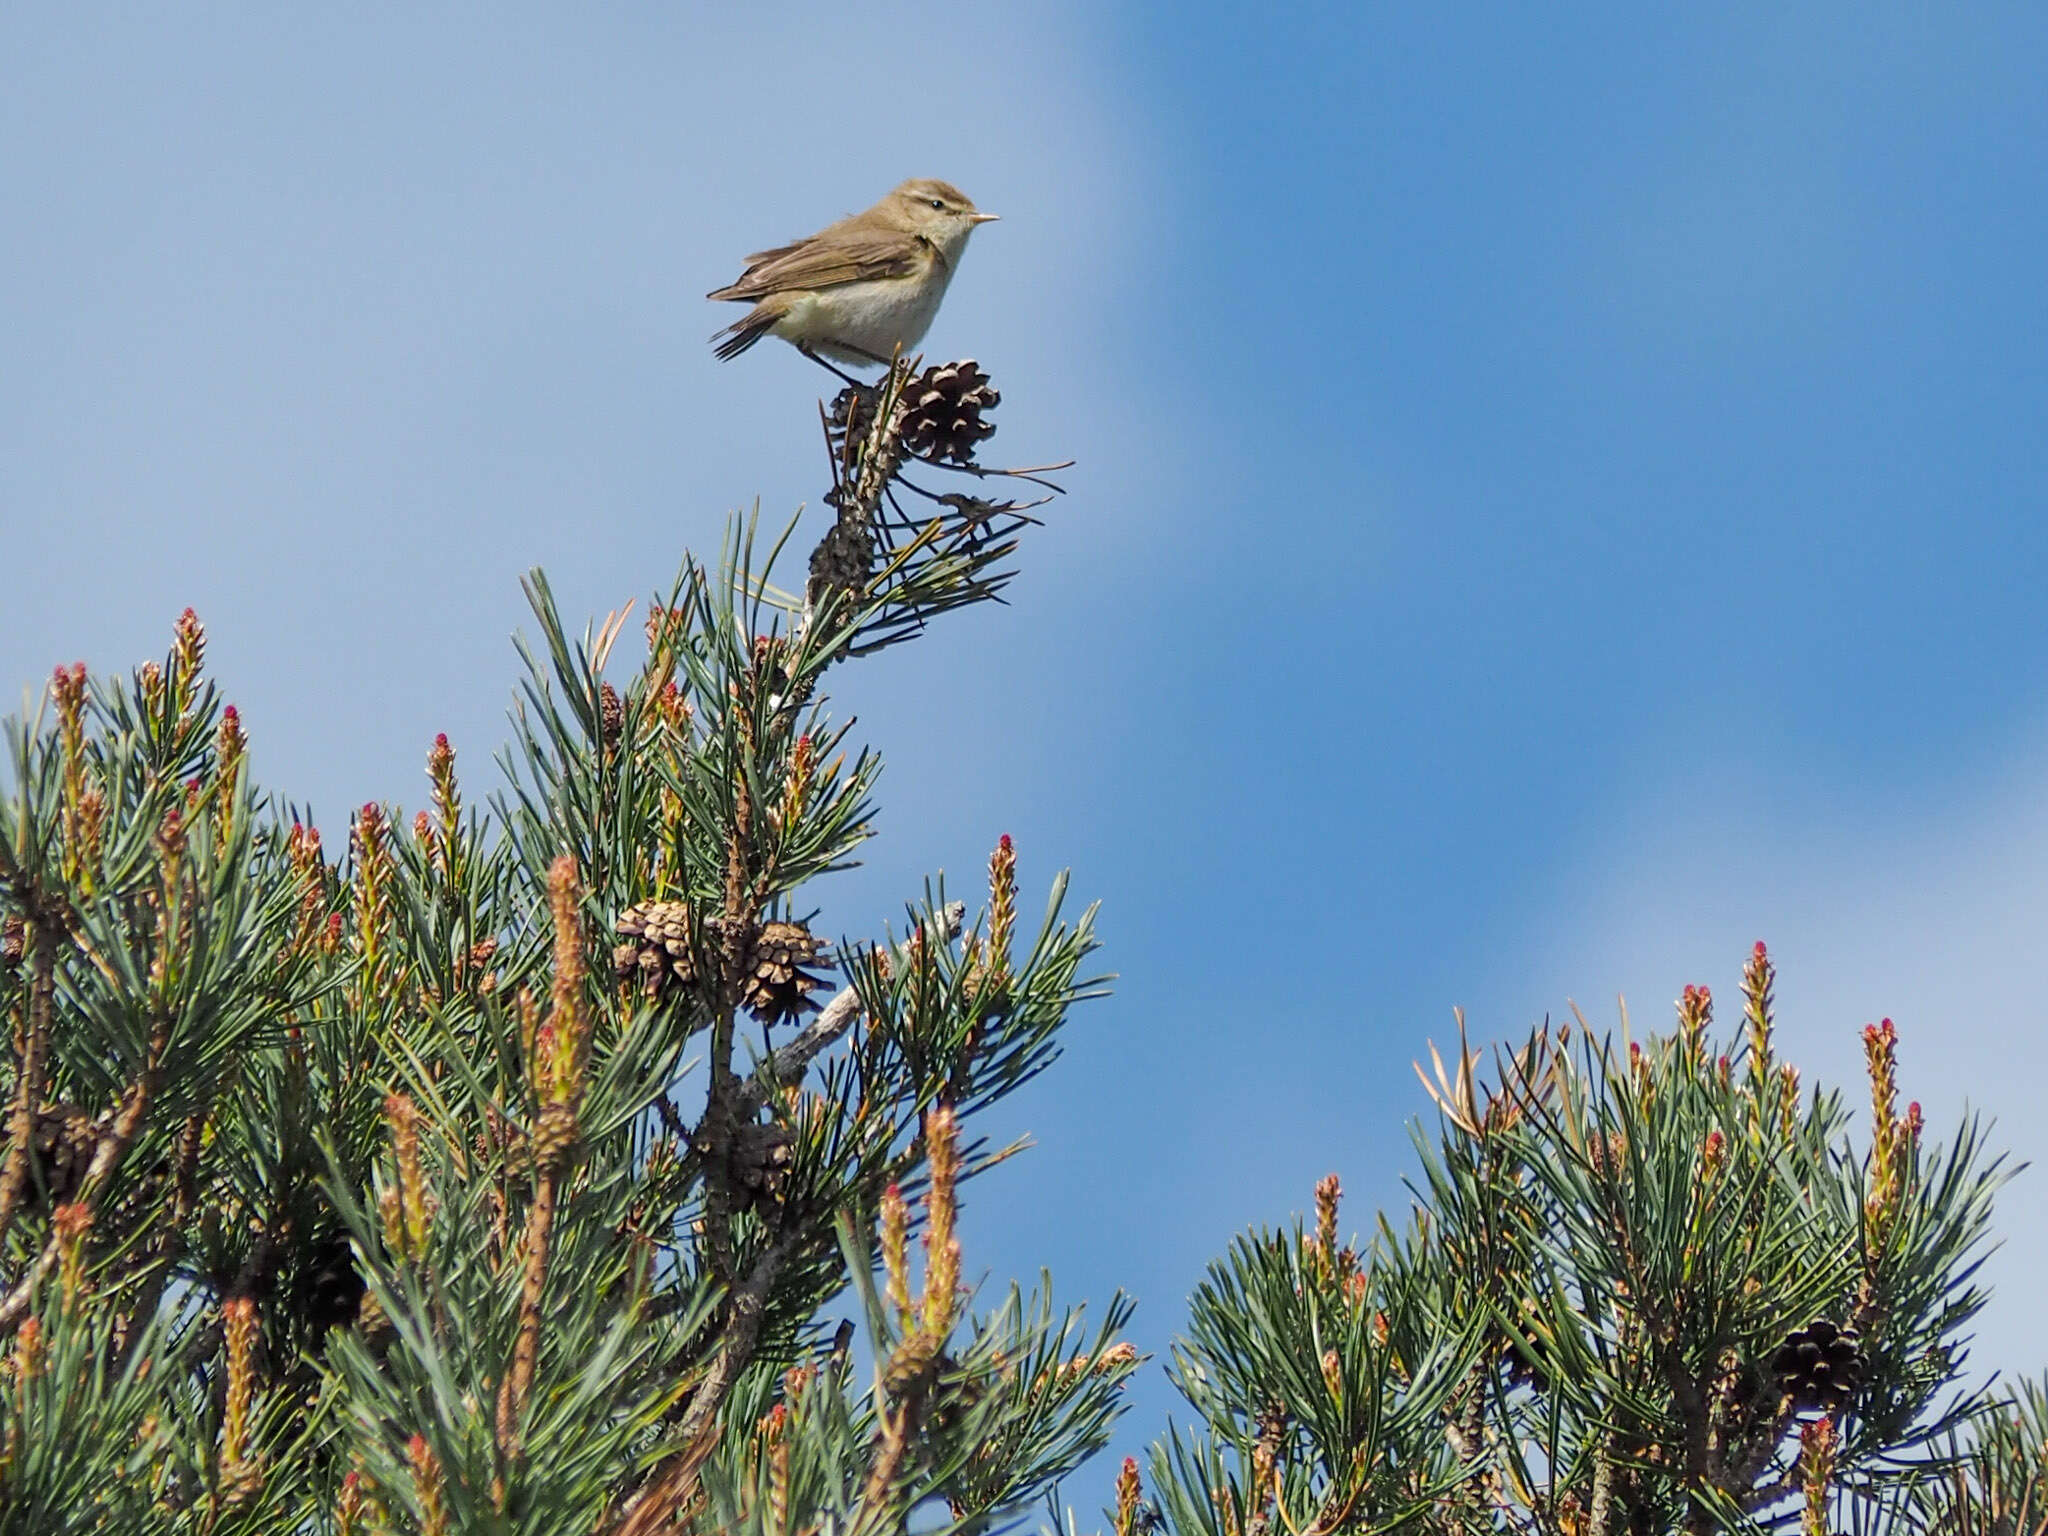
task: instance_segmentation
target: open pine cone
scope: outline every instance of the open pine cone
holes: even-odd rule
[[[739,1001],[756,1017],[769,1024],[792,1022],[820,1006],[809,995],[825,985],[823,978],[805,969],[815,963],[828,963],[825,945],[801,924],[773,920],[761,926],[750,949]],[[620,940],[613,950],[615,973],[621,981],[637,978],[644,993],[651,997],[662,995],[672,984],[689,984],[699,975],[689,936],[689,907],[684,902],[641,902],[618,916],[614,926]],[[706,943],[718,943],[722,925],[716,916],[706,916],[699,921]]]
[[[989,376],[971,359],[931,366],[904,386],[899,407],[898,433],[905,452],[920,458],[972,463],[976,445],[995,433],[995,423],[983,419],[983,413],[998,406],[1001,394],[989,386]]]
[[[1823,1317],[1792,1333],[1770,1358],[1770,1368],[1783,1390],[1791,1396],[1798,1409],[1836,1409],[1862,1384],[1868,1363],[1855,1330],[1843,1328]]]
[[[638,977],[644,994],[651,997],[660,995],[671,982],[685,984],[696,978],[695,962],[689,939],[689,911],[687,903],[654,901],[637,903],[619,915],[614,926],[620,941],[613,950],[615,972],[621,981]]]
[[[808,994],[825,986],[823,978],[807,972],[804,967],[820,960],[826,947],[801,924],[775,920],[762,926],[752,948],[742,995],[743,1004],[762,1022],[772,1024],[795,1021],[819,1006]]]

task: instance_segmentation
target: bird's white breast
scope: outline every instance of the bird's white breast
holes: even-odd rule
[[[951,270],[942,263],[934,263],[924,276],[856,281],[810,292],[795,300],[773,329],[777,336],[847,360],[889,359],[900,348],[908,351],[923,338],[943,298]],[[835,351],[835,345],[856,351]]]

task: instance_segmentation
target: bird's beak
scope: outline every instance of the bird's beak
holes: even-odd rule
[[[998,221],[1001,216],[985,212],[977,212],[972,217],[975,224]]]

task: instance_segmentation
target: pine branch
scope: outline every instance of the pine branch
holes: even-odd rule
[[[796,1242],[791,1236],[765,1250],[742,1283],[732,1291],[722,1321],[719,1345],[705,1374],[694,1389],[673,1438],[680,1446],[627,1502],[609,1536],[655,1536],[669,1527],[676,1516],[695,1503],[698,1476],[716,1441],[718,1415],[742,1373],[752,1361],[764,1316],[768,1294]]]
[[[0,1168],[0,1240],[4,1238],[30,1181],[37,1113],[43,1098],[56,986],[55,982],[57,947],[64,930],[45,912],[45,901],[31,898],[36,918],[26,926],[34,937],[27,1029],[19,1068],[16,1097],[9,1120],[9,1143],[4,1168]]]
[[[844,1035],[860,1017],[862,1004],[858,988],[848,985],[835,994],[805,1029],[796,1037],[779,1048],[748,1079],[735,1098],[735,1116],[743,1122],[757,1113],[781,1086],[798,1081],[811,1062]],[[965,919],[965,904],[957,901],[947,904],[940,913],[938,942],[949,943],[958,936]],[[908,954],[908,945],[897,946],[898,955]]]

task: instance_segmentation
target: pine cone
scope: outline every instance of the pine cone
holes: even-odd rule
[[[878,392],[874,386],[848,385],[835,396],[829,407],[828,426],[835,437],[861,439],[865,437],[872,423]]]
[[[96,1123],[85,1111],[69,1104],[53,1103],[38,1108],[31,1138],[31,1164],[21,1198],[23,1211],[43,1210],[46,1195],[51,1207],[71,1202],[79,1192],[97,1144]]]
[[[1528,1386],[1538,1393],[1548,1393],[1551,1379],[1526,1342],[1518,1339],[1511,1339],[1503,1346],[1502,1357],[1506,1380],[1510,1387]]]
[[[222,1504],[231,1507],[248,1502],[261,1492],[265,1476],[264,1464],[260,1458],[243,1458],[230,1461],[224,1455],[219,1464],[218,1475]]]
[[[618,916],[614,928],[622,941],[613,950],[615,971],[621,982],[637,976],[645,995],[658,996],[671,981],[688,985],[698,974],[689,936],[689,909],[686,902],[639,902]],[[705,925],[715,929],[715,920]]]
[[[739,1127],[734,1136],[728,1160],[731,1185],[742,1209],[780,1198],[793,1156],[790,1131],[775,1125],[746,1124]]]
[[[1805,1328],[1794,1331],[1771,1356],[1770,1367],[1782,1390],[1791,1396],[1800,1410],[1832,1410],[1839,1407],[1862,1383],[1869,1363],[1855,1330],[1841,1328],[1827,1319],[1816,1319]]]
[[[802,969],[819,960],[826,947],[801,924],[777,921],[762,925],[749,955],[749,972],[743,984],[742,1002],[755,1017],[768,1024],[793,1022],[819,1006],[808,994],[824,986],[824,979]]]
[[[331,1328],[351,1326],[356,1320],[367,1287],[357,1270],[347,1234],[340,1227],[330,1227],[313,1239],[307,1250],[305,1264],[293,1288],[292,1308],[316,1346]]]
[[[970,1000],[979,1000],[986,1018],[995,1019],[1007,1015],[1013,1003],[1013,977],[1005,964],[1000,966],[978,946],[968,953],[964,989]]]
[[[989,378],[972,359],[932,366],[905,385],[899,407],[898,434],[905,452],[920,458],[972,463],[976,445],[994,433],[996,424],[983,420],[983,413],[1000,404],[1000,394],[989,386]]]
[[[1528,1386],[1539,1392],[1548,1392],[1551,1383],[1530,1332],[1522,1328],[1503,1326],[1497,1323],[1489,1326],[1487,1333],[1487,1350],[1502,1369],[1506,1383],[1510,1388]]]

